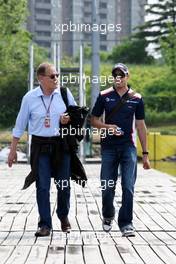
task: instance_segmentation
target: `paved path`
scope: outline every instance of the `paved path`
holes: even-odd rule
[[[70,217],[72,228],[72,232],[68,235],[61,233],[60,225],[55,213],[56,207],[56,192],[54,184],[52,184],[51,195],[51,201],[53,216],[53,231],[50,237],[36,239],[34,235],[37,225],[37,208],[35,198],[35,189],[34,185],[24,191],[20,190],[23,184],[24,178],[29,171],[29,165],[15,165],[11,170],[5,165],[0,165],[0,264],[7,263],[20,264],[24,263],[49,264],[116,264],[127,263],[132,264],[145,263],[150,264],[165,263],[176,264],[176,178],[161,173],[153,170],[145,171],[139,166],[135,197],[134,214],[134,224],[137,230],[136,238],[122,238],[116,222],[114,222],[113,228],[110,234],[103,233],[101,222],[101,192],[98,179],[100,165],[85,165],[89,178],[89,182],[87,187],[83,189],[76,184],[72,184],[72,191]],[[118,213],[121,190],[118,184],[115,199],[116,208]]]

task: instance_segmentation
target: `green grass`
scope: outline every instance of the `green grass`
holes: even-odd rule
[[[12,139],[12,132],[11,130],[7,130],[3,129],[4,130],[0,130],[0,142],[5,142],[9,143],[8,142],[10,143]],[[23,143],[27,141],[27,133],[26,131],[22,137],[21,136],[20,142]]]
[[[148,131],[151,132],[160,132],[162,134],[169,134],[176,135],[176,125],[168,125],[166,126],[161,126],[149,127],[148,125]]]

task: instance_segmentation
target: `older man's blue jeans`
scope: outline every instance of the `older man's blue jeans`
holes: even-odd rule
[[[115,213],[115,208],[113,204],[114,201],[116,184],[118,176],[118,169],[119,163],[121,166],[121,175],[122,197],[122,203],[119,211],[118,218],[118,224],[120,229],[125,226],[132,224],[133,214],[133,203],[134,187],[136,179],[137,162],[137,158],[136,149],[134,145],[130,144],[106,146],[102,146],[102,157],[101,178],[102,200],[102,210],[103,218],[109,220],[114,219]]]
[[[50,229],[52,228],[52,224],[50,204],[50,188],[52,171],[51,164],[51,157],[49,153],[43,153],[39,155],[38,172],[38,176],[36,182],[36,191],[38,208],[40,219],[38,225],[40,227],[45,226]],[[57,215],[59,219],[66,217],[68,215],[70,206],[70,155],[67,153],[63,153],[62,158],[62,162],[58,165],[58,169],[57,178],[55,181],[57,189]]]

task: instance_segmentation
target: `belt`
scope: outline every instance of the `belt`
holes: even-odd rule
[[[32,135],[32,139],[34,140],[37,139],[35,140],[47,141],[51,141],[49,140],[53,141],[52,140],[54,141],[59,140],[62,138],[59,136],[46,137],[40,136]]]

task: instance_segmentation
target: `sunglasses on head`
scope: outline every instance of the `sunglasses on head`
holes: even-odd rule
[[[49,79],[54,79],[59,77],[59,74],[57,73],[55,74],[47,75],[43,75],[45,76],[51,78]]]

